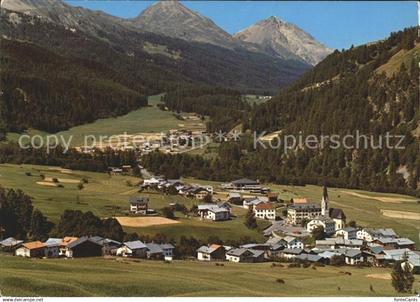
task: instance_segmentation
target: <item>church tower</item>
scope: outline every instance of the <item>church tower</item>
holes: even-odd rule
[[[323,194],[321,204],[321,212],[322,216],[329,217],[329,207],[328,203],[329,203],[328,195],[326,183],[325,183],[323,187]]]

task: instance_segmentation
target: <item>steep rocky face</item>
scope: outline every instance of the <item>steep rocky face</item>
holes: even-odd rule
[[[308,64],[315,65],[327,56],[332,50],[326,47],[317,41],[310,35],[301,29],[294,25],[283,21],[276,17],[271,17],[261,21],[235,34],[234,37],[240,40],[259,45],[264,48],[265,51],[283,58],[293,58],[295,55]]]
[[[187,8],[177,1],[159,1],[154,4],[145,10],[137,17],[131,20],[132,24],[136,27],[143,30],[163,35],[185,40],[212,44],[230,48],[234,47],[237,43],[233,37],[219,27],[211,20]]]

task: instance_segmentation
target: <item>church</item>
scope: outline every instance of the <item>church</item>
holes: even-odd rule
[[[321,215],[316,217],[307,223],[307,230],[311,232],[314,229],[321,226],[323,227],[325,232],[329,235],[335,233],[336,230],[343,229],[346,225],[346,217],[343,210],[339,208],[329,208],[329,202],[327,186],[325,184],[323,187],[323,194],[321,204]]]

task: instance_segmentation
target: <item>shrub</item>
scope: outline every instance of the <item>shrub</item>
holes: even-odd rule
[[[277,280],[276,278],[276,282],[280,284],[285,284],[285,281],[282,279],[278,278]]]
[[[79,190],[82,190],[84,187],[82,183],[79,183],[77,186]]]
[[[28,176],[32,176],[31,172],[25,172],[25,175]]]
[[[88,183],[88,179],[86,178],[82,178],[81,181],[82,183],[87,184]]]
[[[167,218],[172,219],[174,219],[175,218],[174,211],[172,207],[165,207],[163,208],[162,209],[162,215]]]
[[[54,183],[58,183],[59,182],[57,178],[53,178],[52,180]]]

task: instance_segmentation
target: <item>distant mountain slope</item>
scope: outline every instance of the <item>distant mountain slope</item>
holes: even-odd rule
[[[260,45],[265,51],[283,58],[299,58],[308,64],[315,65],[333,51],[332,50],[324,46],[303,30],[292,24],[282,21],[276,17],[270,17],[255,24],[235,34],[234,37],[240,40]]]
[[[1,33],[12,39],[16,38],[31,41],[39,44],[52,50],[90,58],[96,60],[102,60],[99,50],[88,52],[81,47],[86,44],[94,44],[101,48],[108,47],[126,57],[130,56],[132,61],[162,71],[160,78],[168,78],[167,70],[183,76],[171,78],[177,80],[186,78],[190,81],[194,81],[244,90],[273,91],[290,83],[310,67],[309,65],[293,60],[284,60],[276,58],[261,52],[250,51],[243,47],[235,49],[184,40],[152,33],[135,27],[132,21],[113,17],[104,13],[67,5],[60,0],[3,0],[2,5],[3,23],[0,29]],[[63,33],[75,40],[70,43],[62,37]],[[38,32],[44,30],[50,30],[48,37]],[[118,64],[118,60],[114,60],[111,64]],[[158,2],[158,6],[168,6]],[[150,78],[145,74],[140,78]]]

